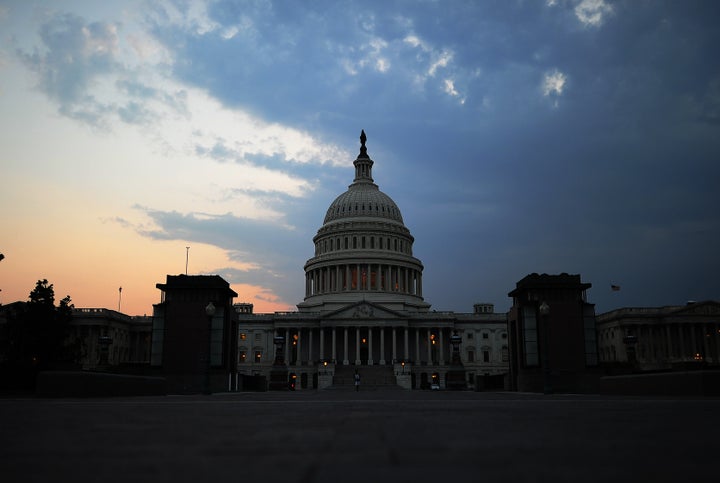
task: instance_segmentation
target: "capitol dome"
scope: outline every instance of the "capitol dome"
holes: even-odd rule
[[[354,162],[355,176],[352,184],[330,204],[321,227],[313,239],[316,255],[305,263],[306,284],[305,299],[298,305],[299,311],[331,311],[362,300],[370,301],[393,310],[404,311],[427,311],[430,306],[422,298],[422,263],[411,254],[414,239],[404,224],[400,210],[394,201],[379,189],[372,177],[373,160],[367,154],[365,134],[362,130],[360,153]]]

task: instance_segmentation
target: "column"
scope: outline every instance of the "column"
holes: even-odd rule
[[[418,282],[418,294],[421,298],[423,294],[422,287],[422,276],[421,272],[418,272],[417,278]]]
[[[409,327],[405,327],[404,330],[404,359],[407,360],[409,359]]]
[[[702,330],[701,334],[703,342],[703,350],[704,348],[703,356],[706,362],[709,360],[710,353],[709,342],[709,334],[707,331],[707,324],[703,323],[700,326]]]
[[[396,329],[394,326],[392,329],[392,360],[394,364],[397,360],[396,345],[397,341],[396,336]]]
[[[698,349],[696,337],[696,333],[695,324],[690,324],[691,335],[692,351],[692,358],[694,359],[695,354],[698,352]]]
[[[285,355],[284,360],[285,358],[285,363],[289,365],[290,362],[289,359],[290,348],[289,350],[290,345],[289,330],[287,327],[285,330]]]
[[[373,365],[374,361],[373,356],[373,334],[372,327],[368,327],[368,345],[369,343],[368,352],[368,365]]]
[[[355,358],[356,356],[355,363],[357,365],[361,365],[360,354],[360,328],[356,326],[356,349]]]
[[[380,354],[379,363],[380,365],[384,365],[386,364],[385,355],[385,328],[381,326],[380,331]]]
[[[679,355],[680,361],[684,361],[686,356],[685,344],[684,335],[685,329],[684,331],[684,326],[681,322],[678,326],[680,346],[679,349]]]
[[[408,268],[404,269],[404,293],[409,293],[408,279],[409,279]]]
[[[332,341],[331,345],[332,355],[331,353],[332,363],[335,364],[336,362],[337,357],[336,348],[336,329],[334,326],[332,329]]]
[[[427,336],[426,340],[427,344],[427,356],[428,364],[429,366],[432,362],[432,346],[430,338],[431,336],[431,329],[427,329]]]
[[[439,362],[440,366],[445,364],[444,353],[444,330],[441,328],[439,331]]]
[[[308,362],[312,367],[314,361],[313,352],[312,328],[309,328],[308,333],[309,338],[308,347],[309,347],[308,354]]]
[[[335,267],[336,276],[335,274],[335,291],[339,293],[342,289],[340,271],[340,267],[339,265]]]
[[[343,364],[345,365],[349,365],[348,348],[348,327],[344,327],[344,357]]]
[[[652,328],[651,326],[647,326],[648,335],[649,351],[649,356],[647,360],[654,362],[656,361],[656,355],[653,338],[653,333]]]
[[[419,328],[416,328],[416,333],[415,331],[416,337],[416,350],[415,354],[416,358],[416,362],[418,365],[421,361],[421,358],[419,350],[420,345],[419,340],[420,336],[420,332]]]
[[[297,353],[296,364],[298,365],[302,365],[301,344],[301,329],[299,326],[297,332],[298,337],[297,342]]]
[[[669,363],[672,358],[673,354],[671,331],[670,330],[670,326],[669,324],[665,326],[666,345],[667,347],[667,359]]]
[[[356,284],[357,290],[361,290],[361,275],[362,269],[361,264],[356,264]]]
[[[319,357],[321,361],[325,359],[324,352],[324,329],[321,327],[319,330],[319,338],[320,336],[319,345]]]

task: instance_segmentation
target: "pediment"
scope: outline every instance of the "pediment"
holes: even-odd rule
[[[359,301],[323,315],[323,319],[342,319],[346,320],[359,319],[369,320],[374,319],[379,319],[381,320],[407,318],[399,313],[375,303],[367,301]]]

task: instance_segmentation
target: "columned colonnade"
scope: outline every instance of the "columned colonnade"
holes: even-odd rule
[[[611,332],[620,331],[620,344],[622,344],[622,334],[631,334],[637,336],[636,355],[638,361],[649,363],[676,362],[698,360],[715,363],[720,362],[720,323],[694,323],[680,322],[653,325],[645,324],[629,324],[624,326],[604,329],[600,341],[602,343],[603,361],[615,361],[611,353],[612,343]],[[610,344],[603,342],[609,340]]]
[[[451,327],[365,326],[343,325],[338,326],[314,328],[292,327],[278,329],[276,334],[285,337],[284,360],[291,365],[312,365],[326,362],[341,365],[385,365],[403,361],[421,365],[443,365],[449,363],[452,349],[449,344],[451,332]]]
[[[346,291],[373,291],[396,292],[422,297],[422,275],[420,270],[410,267],[378,263],[357,263],[336,265],[311,269],[306,272],[306,297],[328,293],[334,293]]]
[[[716,363],[720,361],[720,323],[671,323],[658,326],[640,325],[633,329],[638,341],[637,355],[639,360],[656,361],[664,359],[669,361],[702,360]]]

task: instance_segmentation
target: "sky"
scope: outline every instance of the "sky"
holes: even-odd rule
[[[619,307],[672,305],[720,298],[720,28],[720,2],[643,0],[361,1],[24,1],[0,0],[0,254],[0,304],[26,299],[38,279],[50,280],[59,298],[69,294],[77,307],[105,307],[133,315],[151,314],[167,274],[220,274],[256,312],[293,310],[304,297],[303,265],[315,252],[312,241],[331,202],[352,182],[361,129],[365,129],[376,184],[397,203],[415,240],[414,255],[424,263],[424,298],[436,310],[471,312],[474,303],[489,302],[501,313],[513,304],[507,295],[527,273],[578,274],[593,286],[586,295],[599,314]]]

